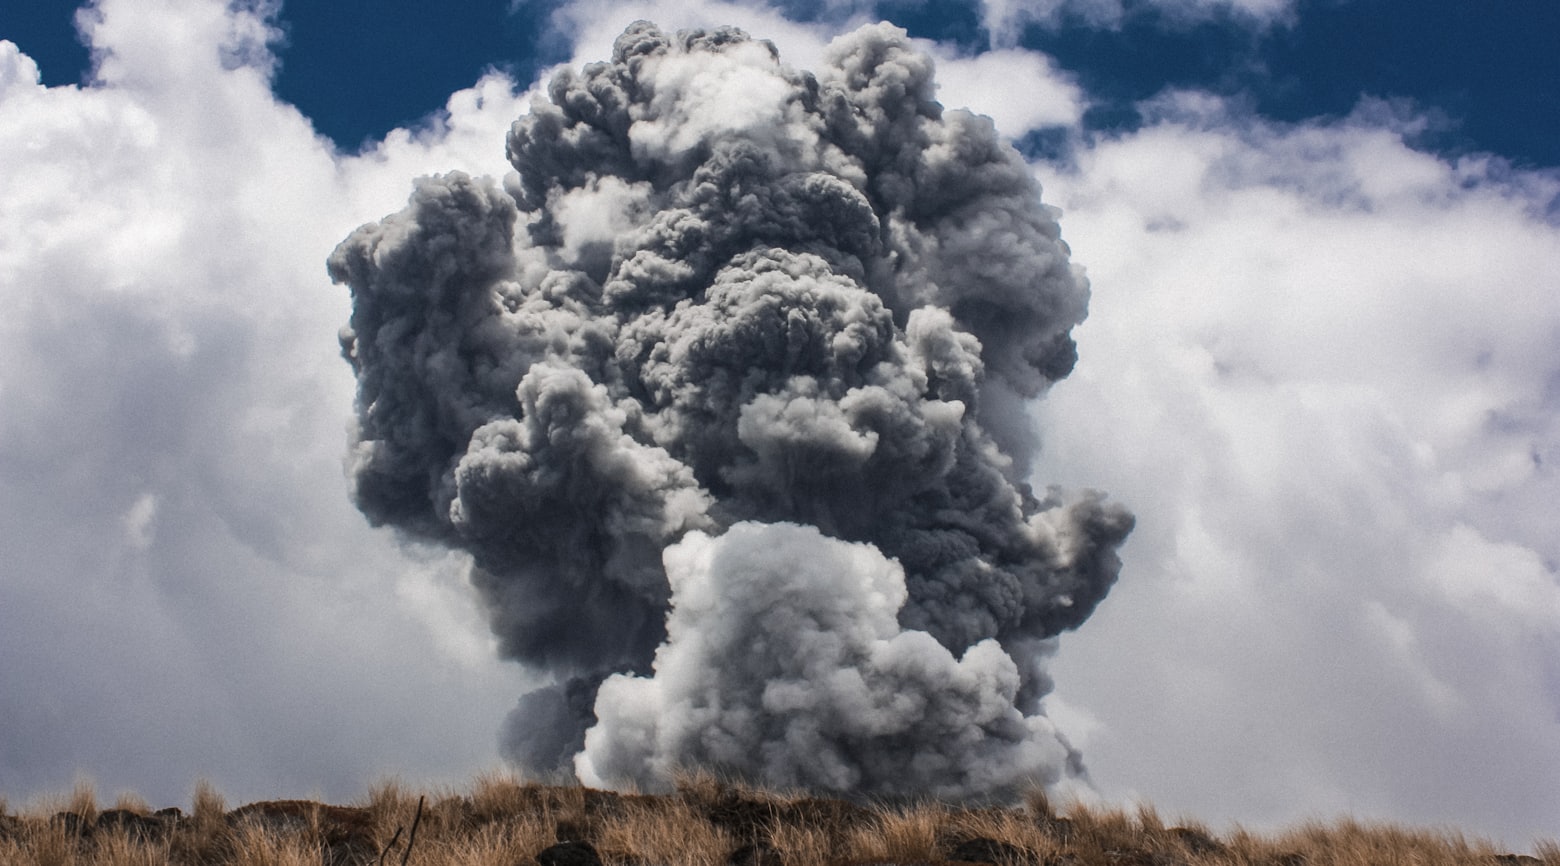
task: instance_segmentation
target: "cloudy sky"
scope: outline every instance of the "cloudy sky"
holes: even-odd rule
[[[89,773],[105,796],[134,789],[158,804],[183,803],[203,776],[235,800],[282,796],[356,797],[378,776],[457,783],[497,763],[497,726],[533,676],[498,657],[455,555],[403,547],[352,509],[343,470],[354,383],[336,345],[349,298],[325,276],[325,256],[354,227],[404,205],[413,176],[455,169],[502,175],[504,133],[550,65],[603,59],[627,22],[649,17],[668,29],[734,23],[776,43],[790,64],[813,66],[831,37],[879,17],[904,25],[937,58],[943,103],[986,113],[1030,161],[1094,290],[1075,372],[1032,409],[1046,446],[1035,481],[1106,489],[1138,514],[1119,584],[1088,624],[1062,639],[1048,711],[1081,749],[1102,796],[1155,803],[1162,813],[1259,828],[1336,814],[1459,826],[1520,848],[1560,827],[1560,523],[1560,111],[1559,7],[1546,0],[1317,0],[792,0],[774,5],[688,0],[329,4],[160,0],[48,1],[0,6],[0,576],[0,793],[19,804]]]

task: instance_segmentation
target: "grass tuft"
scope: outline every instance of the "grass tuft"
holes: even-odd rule
[[[913,862],[938,859],[940,830],[946,821],[947,809],[942,804],[927,802],[882,809],[876,821],[852,827],[847,831],[843,851],[847,858],[854,860]]]
[[[127,791],[117,793],[112,809],[128,812],[138,815],[149,815],[153,811],[151,806],[143,797],[136,793]]]
[[[192,797],[192,820],[198,823],[210,824],[223,822],[227,811],[226,800],[208,780],[200,779],[196,784]]]
[[[609,859],[619,862],[635,861],[673,866],[722,866],[735,848],[729,835],[709,821],[702,810],[686,800],[675,798],[653,801],[636,798],[603,819],[590,841]]]
[[[67,802],[66,811],[76,816],[85,824],[90,824],[96,820],[98,812],[97,799],[94,785],[90,779],[80,778],[75,783]]]

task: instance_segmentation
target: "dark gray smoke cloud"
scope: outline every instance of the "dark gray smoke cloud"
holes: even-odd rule
[[[420,180],[406,210],[356,230],[329,259],[331,277],[350,286],[355,308],[342,345],[359,378],[359,426],[351,470],[357,504],[374,523],[467,551],[505,655],[554,673],[556,685],[525,697],[505,728],[506,755],[531,770],[575,769],[589,782],[654,784],[685,763],[711,764],[768,782],[867,792],[999,797],[1030,781],[1054,780],[1077,760],[1037,705],[1049,687],[1038,651],[1088,617],[1114,582],[1131,516],[1096,493],[1032,492],[1024,482],[1037,447],[1023,405],[1070,371],[1089,293],[1027,168],[984,119],[935,102],[932,62],[891,25],[869,26],[837,41],[817,75],[784,67],[772,46],[731,29],[668,35],[641,21],[619,38],[611,61],[560,74],[507,139],[513,173],[502,184],[458,174]]]

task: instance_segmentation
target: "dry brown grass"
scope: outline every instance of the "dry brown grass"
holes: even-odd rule
[[[1310,862],[1325,862],[1348,866],[1436,866],[1464,863],[1492,862],[1501,851],[1484,839],[1469,840],[1461,832],[1405,828],[1381,824],[1368,824],[1348,819],[1329,824],[1312,822],[1278,836],[1268,846],[1301,853]]]
[[[634,801],[620,811],[604,817],[597,826],[590,842],[608,859],[621,862],[635,860],[667,866],[722,866],[736,847],[727,833],[709,822],[701,811],[687,801],[671,798],[659,803]]]
[[[1449,830],[1416,829],[1350,820],[1307,823],[1278,834],[1257,834],[1238,827],[1221,835],[1194,821],[1167,822],[1148,804],[1125,810],[1073,802],[1059,807],[1036,790],[1015,808],[968,808],[930,801],[866,806],[794,792],[764,791],[704,772],[679,777],[672,793],[659,796],[610,793],[495,774],[478,777],[467,791],[415,791],[394,778],[378,782],[359,803],[337,807],[305,800],[258,803],[235,809],[207,782],[196,785],[189,813],[156,813],[135,794],[118,794],[111,810],[100,809],[92,785],[83,780],[68,794],[13,813],[0,798],[0,865],[24,866],[399,866],[416,822],[408,866],[538,866],[537,854],[560,841],[588,842],[607,866],[830,866],[879,863],[935,863],[957,857],[1008,866],[1447,866],[1454,864],[1560,866],[1560,842],[1540,841],[1527,858],[1507,854],[1486,841]]]
[[[154,811],[149,803],[141,796],[133,792],[121,792],[117,794],[112,809],[129,812],[140,815],[149,815]]]
[[[839,862],[828,831],[822,828],[786,824],[778,826],[770,832],[769,842],[781,862],[787,866],[827,866]]]
[[[325,861],[324,850],[312,826],[293,831],[282,831],[253,820],[242,820],[233,832],[231,859],[225,861],[237,866],[318,866]]]
[[[1017,809],[982,809],[978,810],[952,810],[944,829],[944,840],[983,839],[998,840],[1028,853],[1031,861],[1041,863],[1059,861],[1064,848],[1050,826],[1051,813],[1040,813],[1045,817],[1038,821],[1034,812]],[[1004,862],[997,866],[1014,866]]]
[[[879,820],[853,827],[846,835],[842,853],[845,859],[853,860],[912,862],[939,859],[939,832],[947,820],[948,808],[939,803],[919,803],[881,810]]]

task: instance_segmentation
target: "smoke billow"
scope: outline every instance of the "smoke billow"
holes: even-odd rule
[[[356,503],[369,518],[420,539],[466,550],[504,655],[552,673],[556,684],[524,697],[504,728],[505,755],[532,771],[571,770],[591,783],[656,785],[682,765],[711,765],[765,782],[855,792],[995,796],[1060,777],[1078,758],[1039,710],[1049,684],[1039,662],[1052,637],[1085,621],[1115,580],[1131,516],[1096,493],[1033,492],[1025,482],[1037,447],[1023,405],[1070,371],[1089,293],[1027,168],[985,119],[935,102],[932,62],[891,25],[869,26],[837,41],[816,75],[782,65],[773,46],[729,29],[668,35],[641,21],[618,38],[611,61],[561,73],[507,137],[512,173],[502,184],[458,174],[419,180],[406,210],[356,230],[329,258],[331,277],[350,286],[355,306],[342,346],[358,377],[358,431],[350,465]]]

